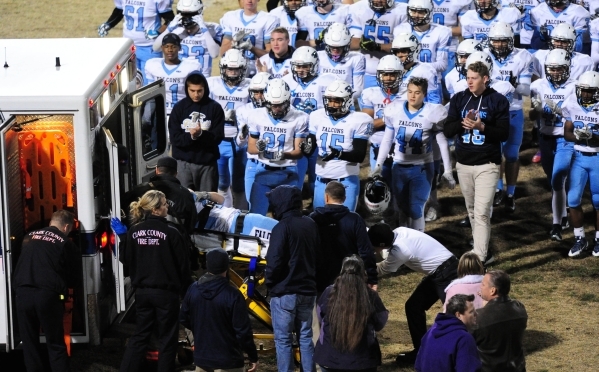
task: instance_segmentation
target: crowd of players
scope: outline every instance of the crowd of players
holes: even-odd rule
[[[283,183],[303,187],[306,174],[314,208],[324,205],[324,186],[333,179],[342,183],[347,189],[346,207],[356,210],[360,189],[360,165],[369,150],[371,168],[364,201],[371,213],[381,213],[390,205],[385,217],[424,232],[425,222],[438,218],[437,184],[440,178],[455,187],[450,155],[453,139],[442,134],[451,96],[471,87],[466,77],[467,66],[479,61],[490,70],[489,86],[509,100],[509,137],[502,145],[503,165],[492,204],[514,212],[519,166],[519,152],[524,130],[524,97],[530,97],[529,118],[536,121],[540,162],[551,184],[553,217],[550,239],[562,240],[561,231],[572,224],[576,241],[568,255],[577,256],[590,247],[584,232],[581,203],[585,185],[590,182],[593,208],[599,210],[599,158],[599,74],[594,71],[599,61],[599,22],[595,18],[599,5],[592,1],[577,4],[564,0],[504,0],[410,0],[406,3],[390,0],[335,1],[331,0],[293,0],[267,1],[268,12],[258,10],[258,0],[239,0],[240,9],[226,12],[218,23],[204,22],[201,0],[179,0],[174,14],[171,0],[115,0],[115,9],[109,20],[97,29],[102,37],[124,17],[124,36],[132,39],[137,47],[138,64],[145,84],[162,78],[167,89],[166,106],[167,114],[186,94],[186,76],[197,70],[207,77],[210,97],[221,105],[224,115],[224,140],[219,144],[218,190],[225,198],[225,205],[265,215],[269,209],[265,192]],[[485,135],[475,130],[465,130],[462,135],[484,143]],[[595,231],[593,255],[599,257],[599,231]],[[219,75],[211,76],[213,58],[219,57]]]

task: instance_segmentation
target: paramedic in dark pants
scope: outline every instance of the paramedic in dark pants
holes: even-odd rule
[[[460,187],[464,197],[472,228],[474,247],[473,251],[477,254],[484,265],[490,264],[495,259],[489,249],[489,242],[491,230],[490,220],[493,201],[499,175],[499,168],[502,161],[502,142],[507,141],[509,133],[509,103],[506,97],[489,87],[489,69],[481,62],[476,62],[468,65],[467,76],[468,89],[456,94],[451,98],[448,115],[443,131],[447,138],[457,137],[455,148],[457,162],[456,166]]]
[[[17,316],[23,347],[26,369],[30,372],[45,370],[40,353],[40,325],[44,332],[52,371],[69,371],[69,363],[65,341],[63,324],[64,306],[68,286],[72,286],[79,272],[80,256],[75,246],[67,237],[74,225],[74,215],[67,211],[60,210],[53,213],[49,227],[29,233],[24,239],[20,255],[13,276],[13,286],[16,291]]]
[[[445,289],[450,282],[457,278],[458,259],[440,243],[425,233],[410,228],[402,227],[392,230],[386,223],[379,223],[372,226],[368,231],[368,236],[375,250],[390,249],[386,259],[376,265],[379,276],[395,272],[403,265],[415,271],[426,275],[418,285],[405,304],[406,317],[410,334],[414,347],[413,351],[399,354],[395,361],[401,365],[413,365],[420,347],[422,338],[427,331],[426,322],[426,311],[438,301],[445,302]]]
[[[174,371],[178,334],[179,295],[185,292],[190,283],[191,285],[188,253],[182,236],[176,228],[167,222],[168,205],[164,194],[156,190],[150,190],[130,206],[133,226],[128,230],[127,243],[121,256],[123,264],[129,265],[131,281],[136,291],[136,332],[129,340],[120,368],[120,372],[135,372],[141,369],[147,346],[155,326],[158,330],[158,345],[159,357],[157,367],[157,371]]]

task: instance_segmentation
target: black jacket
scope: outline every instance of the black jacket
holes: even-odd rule
[[[197,211],[193,197],[189,189],[182,186],[177,178],[168,174],[153,175],[148,182],[139,185],[125,194],[123,207],[128,211],[130,203],[137,200],[149,190],[157,190],[164,193],[169,205],[169,215],[173,217],[172,221],[181,225],[188,234],[191,234],[197,222]]]
[[[526,371],[524,351],[522,344],[524,332],[527,326],[527,313],[523,304],[508,297],[499,297],[488,302],[484,307],[477,310],[477,319],[478,327],[473,333],[482,363],[482,372],[522,372]]]
[[[482,95],[477,97],[467,89],[456,94],[451,98],[448,115],[444,128],[444,133],[447,138],[451,138],[457,135],[455,154],[458,162],[465,165],[480,165],[490,163],[501,164],[501,142],[507,141],[509,133],[509,103],[507,99],[492,88],[487,88]],[[480,117],[485,126],[484,133],[473,133],[462,128],[462,121],[470,109],[480,111]]]
[[[278,297],[288,294],[297,294],[309,296],[316,295],[316,280],[315,276],[316,266],[316,250],[320,245],[318,230],[315,222],[311,218],[302,215],[301,210],[302,201],[301,192],[298,188],[289,186],[279,186],[267,195],[275,217],[279,222],[273,229],[271,234],[268,251],[266,256],[267,264],[265,271],[266,284],[272,297]]]
[[[50,290],[67,297],[67,288],[73,286],[80,275],[81,261],[81,256],[79,251],[67,236],[56,227],[51,226],[29,233],[24,237],[20,255],[13,275],[12,284],[13,288],[24,287],[30,287]]]
[[[220,156],[218,146],[224,138],[224,112],[220,104],[210,98],[210,92],[208,84],[205,78],[200,73],[191,73],[190,75],[200,75],[203,81],[204,91],[204,95],[200,102],[196,103],[191,100],[188,93],[187,88],[189,76],[186,81],[186,98],[176,103],[171,112],[168,125],[173,158],[195,164],[202,165],[209,165],[214,164]],[[197,112],[205,115],[205,120],[211,120],[211,126],[209,130],[204,130],[198,138],[193,140],[190,134],[180,127],[185,119],[190,119],[192,112]]]
[[[189,252],[181,234],[176,227],[169,224],[165,218],[150,215],[143,221],[136,224],[128,230],[126,247],[120,246],[126,250],[121,253],[122,264],[128,265],[132,283],[135,288],[151,288],[168,290],[177,293],[184,293],[191,280],[191,274],[189,264]]]
[[[339,275],[343,259],[354,254],[358,254],[364,262],[368,276],[368,284],[377,284],[377,268],[373,249],[367,234],[366,224],[360,215],[349,210],[345,205],[328,204],[323,207],[318,207],[310,216],[317,224],[321,240],[321,244],[316,254],[317,259],[316,274],[317,289],[320,293],[328,286],[334,283],[335,278]]]
[[[194,333],[194,359],[195,365],[204,369],[229,369],[243,367],[244,363],[243,351],[247,354],[250,362],[256,362],[258,358],[247,308],[245,301],[238,289],[231,287],[227,278],[207,273],[189,287],[182,303],[180,311],[180,323]]]

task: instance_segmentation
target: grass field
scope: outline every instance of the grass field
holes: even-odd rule
[[[599,371],[599,259],[591,257],[575,260],[567,259],[567,252],[573,242],[572,230],[565,231],[563,242],[551,242],[548,237],[551,221],[551,197],[545,177],[539,165],[530,162],[536,149],[528,148],[530,125],[528,122],[521,154],[521,170],[517,193],[517,211],[508,215],[501,206],[495,210],[493,217],[492,243],[498,253],[499,262],[492,267],[505,270],[512,276],[512,296],[525,303],[529,316],[528,329],[525,336],[525,345],[528,371]],[[97,26],[105,21],[113,9],[113,2],[108,0],[91,2],[72,0],[39,1],[27,4],[10,0],[0,0],[0,53],[3,38],[95,37]],[[417,273],[405,272],[381,280],[379,286],[382,299],[391,312],[389,322],[380,335],[384,361],[380,371],[398,371],[392,362],[397,352],[412,349],[404,313],[404,303],[421,278]],[[427,231],[458,255],[469,249],[467,245],[470,231],[456,227],[456,222],[466,214],[459,187],[454,190],[441,189],[440,195],[442,219],[427,225]],[[224,12],[238,7],[236,0],[205,1],[205,17],[207,21],[217,21]],[[91,356],[76,369],[83,371],[113,371],[115,367],[103,366]],[[594,216],[587,193],[584,200],[587,238],[592,238]],[[275,370],[273,359],[267,357],[261,362],[260,370]],[[436,306],[427,313],[430,324],[440,306]],[[110,37],[121,37],[120,26],[110,32]]]

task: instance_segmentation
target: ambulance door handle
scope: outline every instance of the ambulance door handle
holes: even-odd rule
[[[146,164],[146,169],[149,170],[154,170],[156,168],[157,164],[151,165],[150,164]]]

